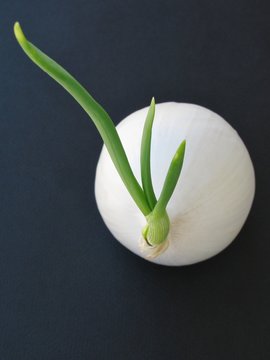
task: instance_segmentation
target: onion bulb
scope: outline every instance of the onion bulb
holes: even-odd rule
[[[76,79],[63,68],[27,40],[19,24],[15,23],[14,30],[16,39],[24,51],[32,61],[67,90],[86,112],[94,123],[105,144],[102,150],[97,166],[95,182],[95,194],[98,208],[105,223],[115,238],[134,253],[158,264],[174,266],[192,264],[214,256],[228,246],[237,235],[246,219],[252,204],[255,188],[255,178],[251,159],[245,146],[235,130],[216,113],[197,105],[170,102],[156,105],[153,97],[149,108],[145,108],[130,115],[116,127],[108,114]]]
[[[151,166],[154,191],[159,196],[169,163],[178,145],[182,140],[186,139],[186,153],[181,175],[167,208],[171,223],[168,248],[160,256],[149,259],[159,264],[168,265],[185,265],[195,263],[214,256],[228,246],[238,234],[244,223],[250,210],[254,195],[255,185],[254,171],[247,149],[238,134],[225,120],[215,113],[203,107],[191,104],[169,102],[157,104],[152,136]],[[140,245],[140,232],[145,223],[145,219],[132,200],[116,171],[105,147],[103,147],[97,167],[95,185],[95,194],[99,210],[105,223],[115,238],[130,250],[140,256],[144,257],[145,253]],[[118,125],[117,129],[136,177],[140,179],[140,143],[147,107],[131,114]]]

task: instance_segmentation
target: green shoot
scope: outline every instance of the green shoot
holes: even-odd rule
[[[130,194],[141,211],[145,215],[149,214],[151,211],[146,200],[142,189],[136,179],[132,171],[122,144],[113,122],[107,113],[92,97],[87,91],[75,78],[59,65],[27,40],[18,22],[16,22],[14,28],[15,35],[22,48],[32,61],[61,85],[65,88],[82,107],[93,121],[99,132],[105,144],[113,162],[118,172]]]
[[[157,202],[153,188],[151,174],[151,145],[152,127],[155,114],[155,101],[153,97],[147,114],[144,126],[141,144],[141,152],[140,156],[141,166],[141,176],[143,189],[147,200],[151,210],[153,210]]]
[[[186,140],[184,140],[180,145],[177,150],[172,160],[168,170],[162,190],[159,198],[154,210],[156,212],[163,212],[166,208],[169,201],[172,195],[179,178],[182,169],[185,153],[186,144]]]
[[[69,73],[57,63],[28,41],[25,36],[18,22],[14,24],[14,32],[18,42],[24,51],[32,61],[70,93],[73,98],[79,103],[93,121],[102,138],[112,160],[124,184],[140,210],[146,216],[147,224],[143,231],[143,236],[151,246],[156,246],[162,244],[167,238],[170,227],[170,221],[166,211],[167,205],[172,195],[180,175],[184,159],[186,143],[184,139],[172,159],[158,202],[154,193],[151,175],[151,145],[152,129],[155,113],[155,101],[153,97],[145,122],[141,144],[141,170],[142,188],[139,184],[133,173],[122,144],[114,124],[110,117],[100,104],[96,102],[84,87]]]

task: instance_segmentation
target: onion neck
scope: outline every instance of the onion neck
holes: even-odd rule
[[[170,222],[169,217],[166,211],[167,210],[164,210],[160,211],[155,208],[154,209],[150,214],[146,216],[147,224],[143,229],[142,231],[142,235],[148,245],[153,247],[158,246],[165,242],[168,236],[170,228]]]

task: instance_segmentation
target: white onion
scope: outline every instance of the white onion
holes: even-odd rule
[[[30,59],[68,91],[92,119],[109,151],[103,148],[97,168],[95,187],[96,198],[101,215],[112,233],[122,244],[135,253],[157,263],[165,265],[185,265],[204,260],[216,254],[226,247],[237,235],[245,221],[253,200],[255,188],[255,179],[253,167],[248,153],[241,139],[228,123],[219,116],[211,111],[199,106],[188,104],[166,103],[157,105],[155,114],[155,101],[153,97],[149,107],[134,113],[121,122],[116,129],[109,115],[74,77],[53,60],[27,40],[18,22],[14,26],[14,31],[17,41]],[[140,178],[144,179],[141,187],[138,182]],[[155,117],[153,132],[152,126]]]
[[[152,134],[151,157],[151,164],[153,187],[158,198],[171,160],[181,141],[186,139],[186,150],[183,168],[177,185],[167,207],[167,211],[171,222],[169,237],[169,245],[166,251],[155,258],[147,259],[158,264],[176,266],[195,263],[214,256],[228,246],[238,234],[244,223],[250,210],[255,190],[255,178],[251,159],[245,146],[236,131],[223,119],[215,113],[201,106],[190,104],[169,102],[156,105],[156,111]],[[105,223],[115,238],[130,250],[140,256],[145,257],[140,246],[141,232],[146,223],[145,218],[136,205],[128,192],[115,168],[104,145],[101,153],[96,172],[95,192],[98,208]],[[131,114],[118,125],[117,129],[135,176],[140,182],[140,146],[143,128],[148,108],[144,108]]]

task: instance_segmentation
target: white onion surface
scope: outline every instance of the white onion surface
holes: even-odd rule
[[[191,104],[169,102],[156,105],[156,110],[152,134],[151,157],[151,165],[153,185],[157,198],[161,191],[172,157],[182,140],[186,139],[186,151],[181,175],[174,192],[167,206],[167,210],[171,223],[168,249],[156,258],[149,260],[155,263],[174,266],[192,264],[214,256],[230,244],[239,232],[247,217],[254,197],[255,181],[253,166],[246,148],[236,131],[223,119],[215,113],[203,107]],[[140,249],[140,243],[141,231],[147,222],[126,189],[112,162],[107,150],[103,147],[97,167],[95,185],[95,192],[98,208],[105,223],[115,238],[130,250],[138,255],[143,256]],[[143,128],[148,108],[144,108],[128,116],[116,127],[127,154],[131,166],[137,179],[140,183],[140,146]]]

